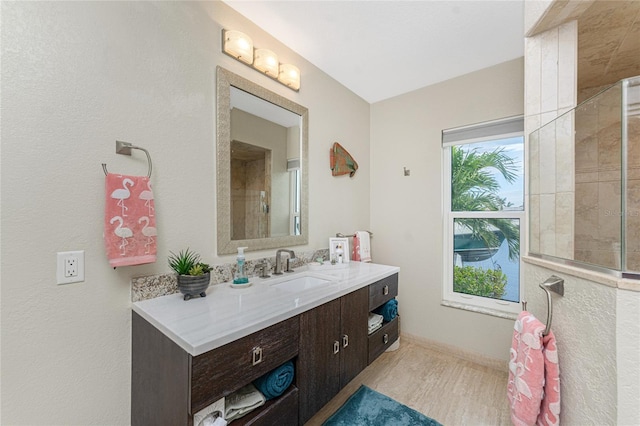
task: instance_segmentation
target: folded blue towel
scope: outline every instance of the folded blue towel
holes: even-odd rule
[[[392,321],[397,315],[397,309],[398,303],[396,299],[391,299],[383,305],[375,310],[373,312],[383,316],[385,322]]]
[[[279,396],[292,384],[294,377],[294,366],[292,361],[289,361],[284,364],[276,368],[268,373],[257,379],[253,382],[254,386],[265,396],[266,400],[270,400]]]

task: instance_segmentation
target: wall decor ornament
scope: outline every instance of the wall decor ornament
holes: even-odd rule
[[[352,178],[358,169],[358,164],[348,151],[337,142],[335,142],[330,150],[330,167],[332,171],[332,175],[336,176],[348,174]]]

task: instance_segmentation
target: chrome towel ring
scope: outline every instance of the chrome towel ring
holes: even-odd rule
[[[152,171],[152,161],[149,152],[145,149],[141,147],[135,146],[128,142],[116,141],[116,153],[118,154],[127,155],[131,156],[131,149],[137,149],[143,151],[146,155],[148,162],[148,172],[147,177],[150,178]],[[102,168],[106,176],[108,174],[107,167],[106,163],[102,163]]]
[[[538,286],[546,292],[547,297],[547,301],[548,311],[547,315],[546,328],[544,332],[543,331],[543,336],[548,335],[550,331],[552,320],[552,304],[551,291],[564,297],[564,280],[554,275],[553,275]]]

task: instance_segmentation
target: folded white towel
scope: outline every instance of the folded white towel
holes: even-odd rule
[[[371,334],[377,330],[382,327],[384,318],[382,315],[377,314],[373,313],[369,313],[368,318],[368,334]]]
[[[374,326],[380,324],[384,323],[383,322],[384,317],[381,315],[373,313],[369,313],[368,318],[368,323],[369,327]]]
[[[369,327],[368,332],[369,335],[373,333],[382,327],[382,324],[379,324],[372,327]]]
[[[264,404],[266,400],[263,394],[257,390],[253,384],[249,384],[226,397],[225,410],[225,419],[229,422],[241,417]]]

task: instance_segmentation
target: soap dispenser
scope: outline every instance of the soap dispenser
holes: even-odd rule
[[[245,259],[244,250],[248,247],[238,247],[237,262],[237,269],[234,277],[233,284],[247,284],[249,281],[245,269]]]

